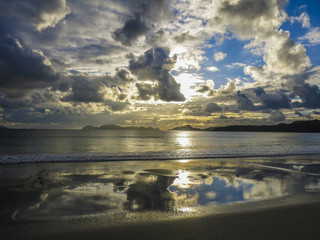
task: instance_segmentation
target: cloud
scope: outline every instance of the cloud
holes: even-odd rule
[[[130,104],[127,100],[128,96],[126,91],[122,89],[127,87],[127,85],[132,83],[133,81],[130,74],[127,70],[123,69],[117,69],[114,75],[96,76],[91,76],[87,74],[78,74],[70,76],[65,82],[66,85],[64,90],[67,94],[60,98],[62,102],[68,102],[78,104],[87,103],[93,103],[100,104],[100,106],[107,106],[109,111],[123,111],[127,109]]]
[[[219,68],[218,68],[214,66],[210,66],[212,67],[208,67],[207,70],[212,72],[219,71]]]
[[[311,65],[309,57],[306,55],[306,51],[304,47],[300,44],[296,45],[293,40],[289,39],[289,33],[283,33],[279,32],[280,35],[272,41],[269,42],[269,47],[267,48],[267,52],[264,58],[265,58],[266,66],[265,64],[264,68],[267,73],[286,74],[299,74],[306,70]]]
[[[168,0],[137,0],[135,1],[123,1],[128,4],[132,11],[132,15],[128,17],[130,18],[124,23],[123,27],[118,29],[114,31],[114,39],[119,41],[125,45],[131,45],[135,41],[141,36],[146,35],[153,27],[152,25],[162,21],[167,20],[173,16],[169,8]]]
[[[59,76],[52,67],[50,62],[43,53],[43,52],[37,49],[32,49],[27,46],[20,40],[8,34],[4,34],[0,36],[0,84],[2,91],[9,95],[13,96],[15,90],[19,90],[18,95],[23,93],[21,91],[44,88],[49,87],[58,82]]]
[[[230,64],[226,65],[226,67],[231,69],[235,68],[239,68],[243,67],[241,68],[248,66],[246,64],[238,62],[237,62]]]
[[[228,117],[224,115],[220,115],[219,119],[230,119]]]
[[[259,49],[259,53],[263,54],[263,58],[265,65],[259,67],[247,66],[244,71],[254,79],[260,82],[264,82],[270,79],[274,80],[274,75],[299,74],[306,70],[311,64],[309,58],[306,54],[305,48],[300,44],[296,44],[290,38],[290,33],[279,29],[282,23],[286,20],[287,16],[284,10],[286,4],[285,0],[276,1],[262,0],[243,0],[241,1],[223,1],[218,7],[217,13],[214,19],[214,23],[224,27],[233,33],[238,38],[252,41],[245,47],[255,52]]]
[[[133,41],[134,41],[140,36],[146,34],[149,30],[149,29],[142,20],[138,18],[136,19],[132,19],[127,21],[123,27],[124,28],[118,29],[114,32],[114,38],[122,43],[122,44],[127,45],[131,45]]]
[[[169,72],[174,67],[175,61],[175,57],[169,57],[169,49],[165,48],[152,48],[147,51],[142,55],[137,58],[132,58],[129,62],[129,69],[131,73],[137,76],[138,80],[143,81],[153,81],[157,83],[157,85],[152,93],[150,91],[148,94],[152,94],[156,99],[160,99],[167,102],[174,101],[183,101],[186,99],[180,91],[180,84],[178,84]],[[149,85],[140,85],[140,89],[144,88]]]
[[[184,42],[189,40],[193,40],[197,39],[195,37],[190,35],[189,31],[185,32],[179,35],[174,37],[174,40],[178,43],[184,43]]]
[[[214,53],[214,60],[217,61],[221,61],[226,58],[227,54],[222,52],[218,52]]]
[[[136,86],[138,90],[139,96],[136,98],[139,100],[144,100],[146,101],[151,99],[152,97],[157,96],[158,92],[157,87],[154,86],[150,84],[138,83],[136,83]]]
[[[104,94],[102,90],[102,88],[106,85],[104,81],[100,81],[96,79],[91,80],[84,75],[85,76],[73,76],[72,78],[71,89],[71,93],[70,93],[61,99],[62,101],[71,102],[103,102],[104,98]]]
[[[212,96],[214,93],[214,82],[212,80],[208,80],[207,79],[206,84],[203,84],[199,85],[199,86],[196,90],[196,92],[203,93],[207,93],[208,96]]]
[[[236,95],[236,99],[237,105],[239,110],[244,110],[251,111],[255,110],[255,107],[252,101],[244,94],[239,91],[238,91]]]
[[[220,106],[214,102],[210,102],[206,105],[205,110],[205,111],[210,113],[219,112],[222,110]]]
[[[306,12],[302,12],[299,17],[290,17],[289,19],[291,23],[295,22],[296,21],[301,23],[302,25],[302,27],[307,28],[311,27],[310,26],[310,20],[309,16]]]
[[[286,120],[286,116],[280,111],[279,110],[275,110],[273,111],[272,111],[269,117],[269,120],[272,121],[277,122],[284,121]]]
[[[299,38],[299,41],[305,42],[305,43],[313,45],[319,45],[320,43],[320,28],[318,27],[314,27],[316,28],[312,28],[309,32],[308,30],[307,34]]]
[[[17,0],[11,0],[10,3],[10,8],[14,9],[17,15],[20,15],[28,19],[32,24],[38,31],[42,31],[50,27],[54,27],[71,12],[70,8],[67,4],[66,0],[52,0],[48,1],[36,0],[21,1]]]
[[[299,117],[304,117],[304,116],[301,112],[297,111],[295,111],[295,114]]]
[[[293,87],[293,92],[299,96],[302,102],[303,103],[297,103],[296,106],[298,107],[315,108],[319,108],[320,106],[320,90],[318,86],[316,85],[311,85],[307,83],[301,83],[303,84],[298,84]]]
[[[265,0],[250,0],[234,1],[225,0],[220,1],[216,15],[214,17],[214,23],[224,26],[234,33],[237,37],[247,39],[261,37],[261,35],[268,36],[269,34],[273,35],[275,29],[279,27],[284,20],[286,16],[285,12],[283,10],[286,0],[273,1]]]
[[[291,101],[289,97],[285,94],[280,92],[276,92],[271,94],[267,94],[264,90],[264,89],[260,87],[255,89],[254,90],[254,91],[258,97],[262,102],[262,109],[276,109],[287,108],[291,108]]]

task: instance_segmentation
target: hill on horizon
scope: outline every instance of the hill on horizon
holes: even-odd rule
[[[195,128],[194,128],[190,125],[186,125],[181,127],[177,127],[170,130],[191,131],[240,131],[263,132],[320,132],[320,120],[308,120],[306,121],[296,121],[288,124],[284,123],[282,123],[275,125],[233,125],[221,127],[211,127],[203,129]]]

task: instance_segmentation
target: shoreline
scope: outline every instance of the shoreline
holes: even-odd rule
[[[306,152],[308,153],[296,153],[274,154],[265,154],[229,155],[205,156],[189,156],[187,155],[183,156],[179,155],[172,157],[167,157],[162,156],[158,157],[153,157],[152,154],[148,155],[143,155],[139,157],[124,155],[126,156],[118,155],[108,155],[96,153],[90,153],[82,154],[84,153],[64,154],[53,154],[49,153],[43,154],[8,154],[0,155],[0,166],[20,165],[27,164],[56,164],[63,163],[67,164],[78,163],[106,163],[135,162],[178,161],[184,160],[191,161],[196,161],[200,160],[207,161],[215,160],[218,161],[222,161],[226,159],[230,159],[235,160],[237,159],[242,160],[247,158],[250,159],[266,159],[274,157],[283,158],[287,157],[290,158],[299,158],[306,157],[314,159],[320,159],[320,153]]]

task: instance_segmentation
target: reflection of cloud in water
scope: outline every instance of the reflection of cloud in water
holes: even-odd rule
[[[153,181],[144,182],[142,181],[138,181],[130,185],[127,191],[127,200],[124,204],[124,207],[129,210],[171,210],[174,205],[174,200],[172,196],[171,192],[168,191],[168,187],[174,182],[175,177],[166,176],[158,175],[154,175],[150,174],[149,176]]]
[[[213,191],[210,191],[205,194],[205,195],[207,199],[215,199],[217,197],[217,193]]]
[[[251,180],[244,179],[238,180],[235,181],[235,187],[241,188],[245,184],[250,184],[251,186],[250,188],[246,188],[243,192],[243,196],[244,200],[257,200],[285,196],[287,195],[287,187],[290,183],[285,180],[269,178],[264,178],[263,181]]]
[[[174,186],[178,186],[180,188],[186,188],[190,187],[189,184],[191,183],[188,178],[188,177],[190,173],[188,171],[180,170],[179,169],[178,176],[174,181],[172,185]]]
[[[134,210],[141,211],[158,210],[163,211],[191,209],[200,205],[218,205],[241,201],[259,200],[309,192],[320,192],[319,176],[301,173],[298,171],[315,173],[320,169],[317,163],[312,164],[292,161],[288,165],[284,160],[278,164],[274,161],[265,162],[261,161],[251,165],[253,160],[238,163],[230,161],[208,160],[189,160],[188,164],[178,161],[169,161],[100,163],[60,165],[41,165],[41,169],[37,167],[33,169],[28,166],[24,174],[22,166],[17,177],[15,168],[3,166],[4,170],[0,172],[0,204],[7,207],[1,209],[0,216],[3,221],[7,219],[31,219],[58,218],[62,216],[76,216],[84,214],[94,214],[113,210],[120,211]],[[7,179],[11,176],[12,182]]]

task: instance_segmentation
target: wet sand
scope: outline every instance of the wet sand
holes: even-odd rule
[[[2,165],[0,171],[0,203],[2,207],[0,211],[0,229],[1,239],[9,240],[20,239],[122,239],[166,239],[180,240],[237,239],[318,239],[320,231],[320,187],[318,159],[286,158],[276,159],[242,159],[229,161],[225,159],[174,161],[144,161],[113,163],[61,163]]]
[[[320,229],[320,202],[314,202],[315,198],[310,202],[292,202],[287,205],[279,204],[283,206],[274,206],[260,207],[256,209],[247,206],[234,212],[230,212],[194,217],[188,217],[179,219],[158,221],[147,223],[139,223],[124,225],[83,229],[69,232],[22,236],[18,238],[12,236],[6,239],[28,239],[32,240],[49,239],[58,239],[83,240],[88,239],[103,240],[107,239],[118,240],[127,240],[131,239],[148,240],[210,240],[235,239],[239,240],[244,239],[248,240],[267,239],[291,239],[289,240],[302,239],[319,239]]]

